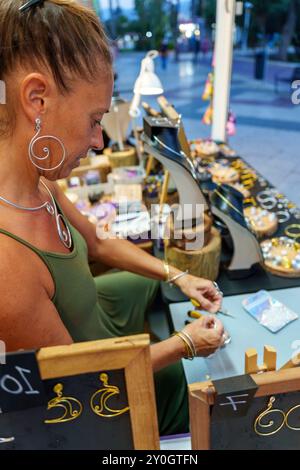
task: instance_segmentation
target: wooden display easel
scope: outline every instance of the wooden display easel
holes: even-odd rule
[[[248,440],[246,449],[264,448],[269,449],[275,448],[279,441],[277,440],[272,444],[271,436],[263,437],[257,436],[253,430],[254,421],[267,408],[270,398],[279,394],[285,394],[279,405],[274,405],[275,408],[279,407],[283,413],[288,411],[291,406],[297,408],[299,400],[293,396],[293,392],[299,392],[300,374],[300,367],[294,367],[294,368],[251,375],[258,388],[255,394],[253,407],[249,412],[246,418],[241,418],[237,417],[231,420],[231,425],[227,427],[228,418],[223,421],[212,424],[211,407],[215,405],[217,396],[216,391],[211,381],[191,384],[189,387],[190,425],[191,430],[192,450],[205,450],[223,448],[222,435],[220,436],[220,441],[216,443],[216,424],[219,429],[226,429],[226,434],[223,434],[224,438],[232,440],[233,449],[237,439],[241,438],[245,433],[245,419],[249,430],[247,436]],[[280,435],[285,437],[285,441],[281,442],[282,447],[290,448],[289,436],[283,433]],[[290,431],[295,440],[298,435],[296,431]],[[270,417],[266,417],[264,423],[272,421],[272,414]],[[238,432],[234,436],[234,431],[230,426],[234,424],[235,428]],[[255,400],[261,398],[259,406],[255,405]],[[242,421],[239,429],[239,419]]]
[[[124,391],[129,409],[127,417],[130,423],[130,428],[134,449],[147,450],[159,449],[159,437],[152,366],[150,357],[149,336],[145,334],[80,343],[76,343],[66,346],[62,346],[42,348],[36,355],[42,381],[58,378],[62,385],[67,378],[78,380],[78,375],[94,373],[108,374],[113,371],[124,371],[125,382]],[[103,431],[106,425],[116,427],[116,433],[121,423],[117,417],[113,416],[113,423],[104,419],[102,414],[99,418],[99,426],[96,431],[99,435],[99,443],[103,437]],[[79,417],[76,427],[81,426],[78,432],[85,433],[89,432],[87,419],[83,420]],[[88,405],[91,396],[88,395],[87,405],[83,408],[82,414],[92,413]],[[62,440],[68,426],[64,427],[64,422],[58,430]],[[110,388],[114,391],[109,395],[116,395],[117,388],[113,382]],[[16,444],[21,440],[25,430],[20,430]],[[32,437],[34,434],[34,420],[32,421],[30,431]],[[14,421],[16,413],[12,413],[10,420]],[[90,394],[89,381],[86,386]],[[86,379],[82,375],[81,384]],[[73,396],[77,396],[73,389]],[[115,411],[109,408],[110,413]],[[114,401],[110,406],[114,407]],[[102,405],[105,406],[105,399]]]

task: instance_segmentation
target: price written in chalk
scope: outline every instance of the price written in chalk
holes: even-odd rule
[[[31,394],[40,394],[40,391],[32,388],[32,386],[26,376],[31,374],[30,370],[15,365],[16,374],[17,372],[17,378],[8,374],[4,375],[0,380],[0,386],[3,391],[11,394],[18,395],[24,393],[28,395]]]
[[[44,405],[46,401],[43,383],[41,379],[37,362],[34,351],[29,352],[13,353],[7,355],[6,364],[0,366],[0,404],[1,412],[3,413],[21,410],[28,408]]]

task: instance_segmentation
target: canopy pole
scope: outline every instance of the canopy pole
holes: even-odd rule
[[[236,0],[217,0],[216,33],[214,55],[215,68],[214,69],[214,92],[213,109],[212,140],[226,142],[226,126],[228,118],[228,114],[230,91],[232,67],[233,43],[233,36],[235,20],[236,4]]]

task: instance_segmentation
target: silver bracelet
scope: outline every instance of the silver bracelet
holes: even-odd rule
[[[166,282],[169,284],[172,284],[178,279],[184,276],[190,272],[187,270],[184,272],[182,272],[174,276]]]

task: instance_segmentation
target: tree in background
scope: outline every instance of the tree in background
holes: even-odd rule
[[[285,61],[288,57],[288,49],[291,43],[295,40],[295,46],[297,45],[297,41],[296,34],[296,28],[297,22],[300,18],[299,10],[300,8],[300,0],[289,0],[288,10],[286,16],[286,20],[283,27],[282,32],[282,36],[280,45],[279,50],[279,59]]]
[[[179,31],[178,24],[178,19],[180,8],[180,0],[173,0],[175,1],[170,1],[170,27],[172,36],[172,40],[174,48],[175,54],[175,59],[176,63],[179,59],[179,57],[178,40]]]
[[[276,34],[280,33],[278,58],[282,60],[286,60],[288,56],[288,47],[293,44],[300,49],[300,0],[250,0],[253,5],[252,10],[249,37],[249,45],[252,47],[266,45],[270,38]],[[204,1],[205,5],[202,5],[202,9],[208,28],[215,22],[216,6],[216,0]],[[243,25],[243,16],[236,17],[236,22],[242,29]]]
[[[177,58],[176,47],[178,36],[178,19],[180,8],[180,0],[135,0],[136,20],[130,20],[124,15],[120,7],[121,3],[119,0],[109,0],[110,18],[106,23],[109,34],[112,39],[123,36],[129,32],[138,33],[140,38],[137,44],[137,49],[146,50],[152,48],[159,48],[163,39],[167,35],[171,36],[173,45],[175,49],[175,58]],[[288,57],[288,49],[292,43],[295,47],[300,61],[300,0],[250,0],[253,5],[249,34],[249,47],[265,46],[273,38],[277,37],[278,53],[278,58],[285,61]],[[190,10],[193,18],[203,17],[207,26],[206,32],[211,31],[212,25],[215,21],[216,9],[216,0],[190,0]],[[235,21],[239,27],[243,28],[244,16],[238,16]],[[152,37],[146,37],[146,31],[152,32]]]
[[[135,0],[135,8],[137,16],[137,20],[135,23],[135,31],[140,34],[140,39],[138,45],[140,49],[149,49],[149,40],[145,36],[146,31],[152,32],[152,36],[150,42],[152,48],[159,48],[164,37],[169,29],[167,3],[165,0]]]
[[[113,0],[109,0],[109,11],[110,15],[109,17],[108,26],[111,38],[114,39],[116,39],[116,22],[115,11],[113,7]]]

